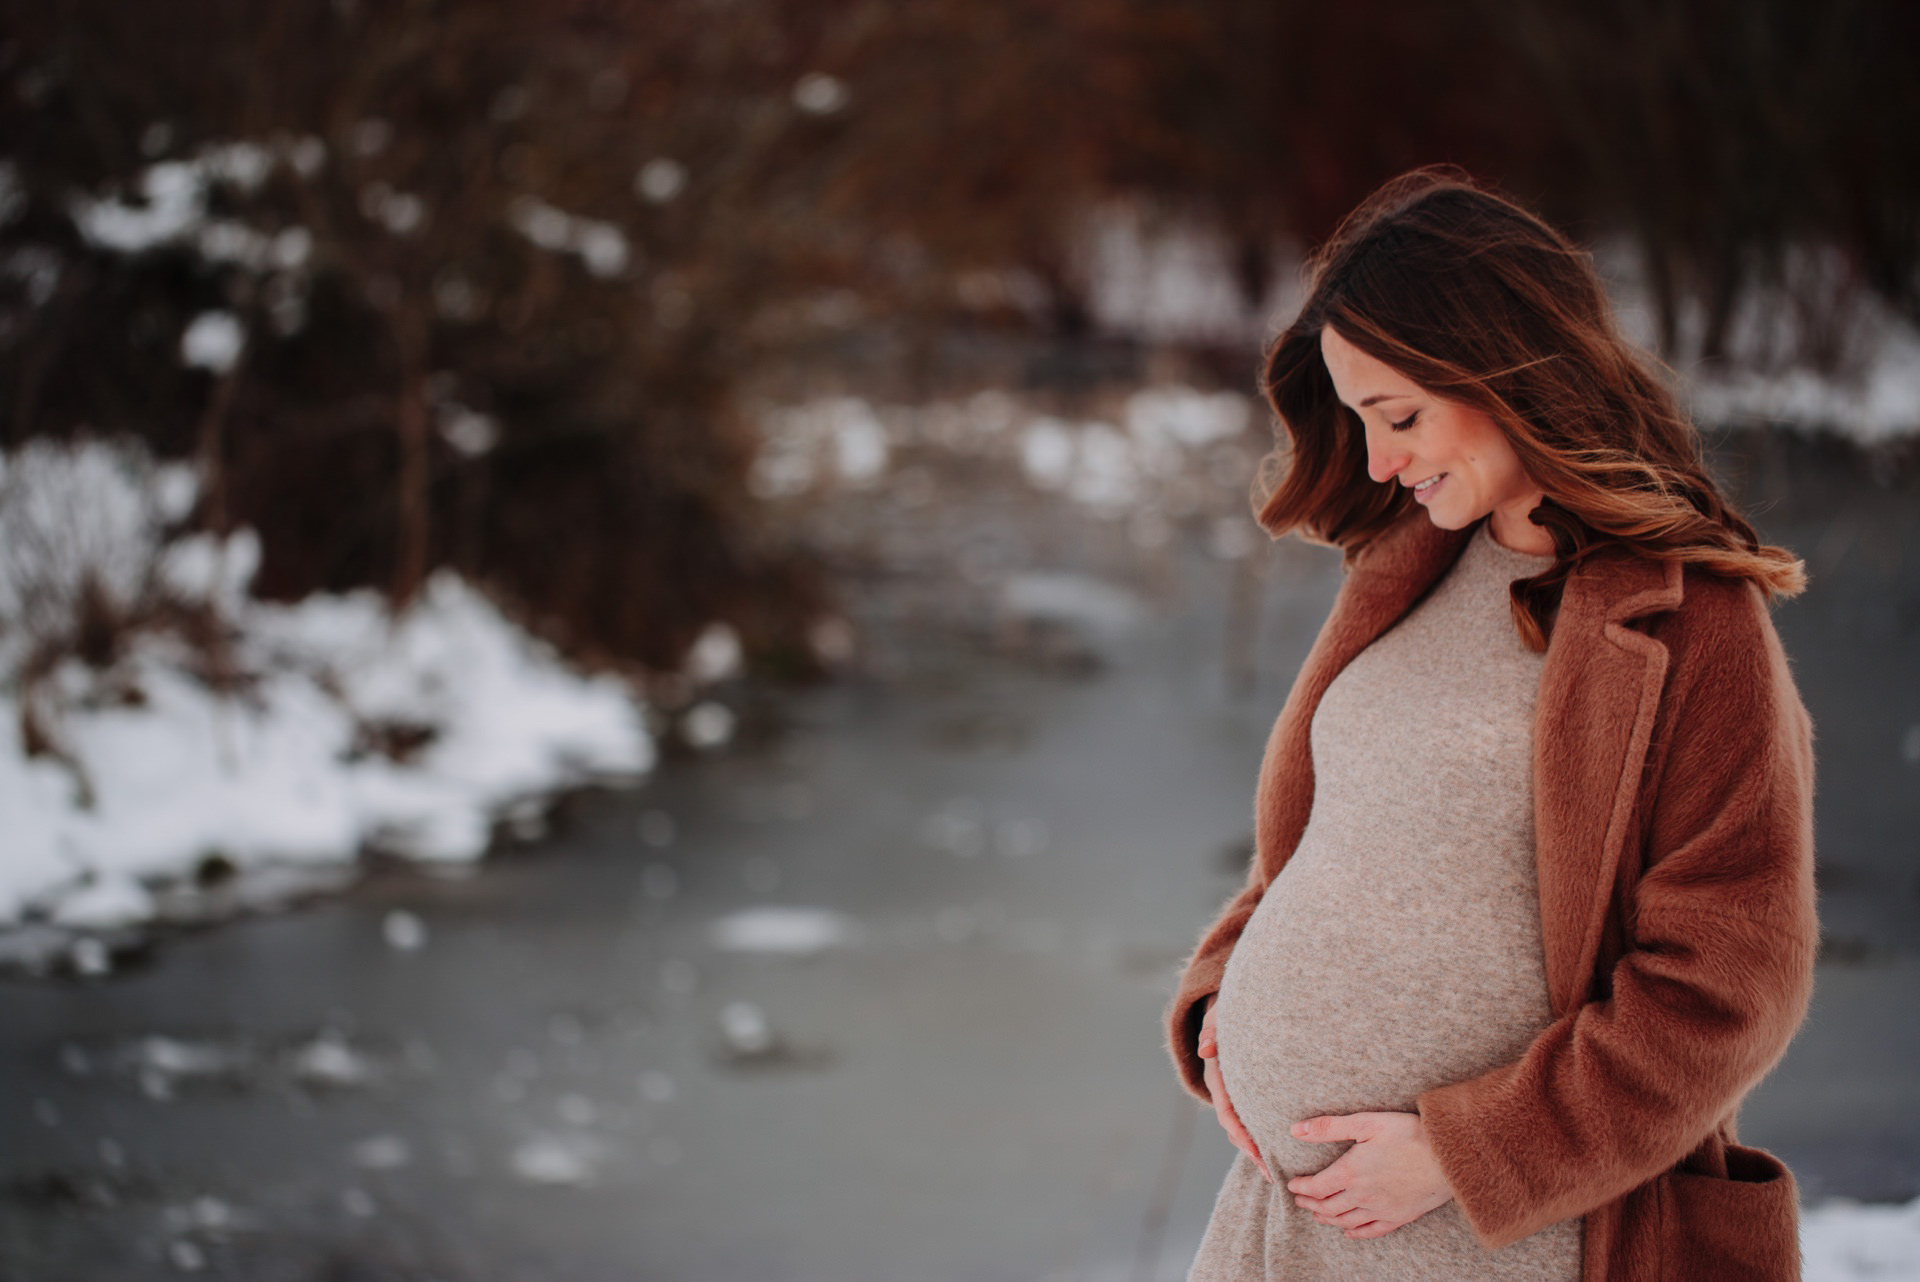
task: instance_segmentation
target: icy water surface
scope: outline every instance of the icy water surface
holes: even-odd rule
[[[1284,545],[1247,561],[1204,520],[1148,540],[985,480],[950,502],[877,497],[828,543],[844,567],[867,651],[845,681],[816,691],[743,697],[740,738],[724,755],[670,761],[636,792],[574,797],[541,845],[506,853],[463,881],[383,873],[341,899],[166,941],[148,966],[101,982],[0,985],[0,1278],[342,1279],[980,1282],[1180,1278],[1232,1152],[1208,1117],[1176,1091],[1158,1023],[1177,960],[1242,874],[1259,749],[1338,580],[1332,555]],[[1770,438],[1732,441],[1723,459],[1768,533],[1806,555],[1817,586],[1776,616],[1820,731],[1822,886],[1829,944],[1809,1027],[1743,1114],[1744,1135],[1787,1156],[1808,1195],[1904,1199],[1920,1193],[1920,863],[1920,478],[1841,447]]]

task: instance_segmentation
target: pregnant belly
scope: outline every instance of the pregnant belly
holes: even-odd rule
[[[1475,905],[1450,912],[1433,901],[1434,887],[1355,885],[1355,878],[1319,875],[1304,848],[1269,889],[1230,957],[1214,1012],[1222,1080],[1244,1124],[1282,1178],[1319,1169],[1337,1157],[1345,1145],[1304,1145],[1290,1138],[1290,1125],[1307,1117],[1368,1111],[1411,1111],[1422,1092],[1477,1075],[1519,1057],[1549,1019],[1535,905]]]

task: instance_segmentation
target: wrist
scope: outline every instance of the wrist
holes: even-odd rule
[[[1450,1201],[1454,1196],[1454,1192],[1429,1138],[1423,1119],[1416,1111],[1414,1140],[1429,1170],[1431,1179]]]

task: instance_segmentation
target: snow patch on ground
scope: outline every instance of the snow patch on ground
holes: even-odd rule
[[[121,447],[83,443],[62,463],[40,445],[0,463],[0,528],[28,525],[59,553],[28,562],[16,549],[0,567],[0,616],[11,623],[0,655],[0,803],[8,831],[0,853],[0,924],[37,916],[74,929],[104,929],[153,917],[156,890],[216,860],[231,871],[276,864],[347,864],[369,845],[420,860],[469,861],[486,852],[497,819],[579,782],[631,780],[653,768],[656,748],[632,689],[613,677],[582,677],[453,573],[435,574],[410,609],[396,619],[375,592],[319,595],[286,606],[253,600],[246,591],[260,551],[252,533],[162,541],[155,507],[174,503],[151,498]],[[228,694],[211,690],[198,672],[202,657],[164,628],[132,627],[108,672],[66,658],[28,690],[19,683],[24,620],[33,636],[59,636],[58,618],[89,573],[112,594],[122,616],[137,618],[154,591],[216,607],[233,634],[229,662],[242,681]],[[49,729],[59,753],[30,755],[19,734],[25,699]],[[66,516],[44,517],[34,506],[56,498]]]
[[[1696,377],[1692,385],[1691,406],[1698,421],[1716,424],[1774,424],[1809,427],[1838,432],[1868,445],[1920,432],[1920,333],[1906,327],[1886,331],[1877,338],[1879,352],[1855,379],[1834,379],[1804,368]]]
[[[1086,575],[1059,571],[1030,571],[1010,576],[1001,586],[1001,604],[1006,611],[1019,618],[1071,623],[1101,634],[1122,634],[1144,619],[1145,609],[1137,597],[1122,587]]]
[[[511,1172],[522,1182],[541,1186],[585,1188],[596,1182],[611,1153],[610,1146],[603,1140],[593,1135],[576,1131],[540,1133],[527,1139],[515,1148],[510,1159]]]
[[[708,933],[713,946],[724,950],[803,956],[851,945],[860,938],[857,923],[840,913],[821,908],[790,906],[762,906],[739,911],[714,920]]]
[[[1838,1200],[1803,1209],[1802,1240],[1805,1282],[1920,1282],[1920,1198],[1903,1205],[1870,1205]]]
[[[771,502],[878,485],[900,459],[927,452],[1001,460],[1012,464],[1036,489],[1058,493],[1109,519],[1136,514],[1165,486],[1194,471],[1229,473],[1233,484],[1249,478],[1253,453],[1266,447],[1265,437],[1255,433],[1255,403],[1243,394],[1171,385],[1144,388],[1113,401],[1111,415],[1070,421],[1000,391],[915,406],[874,404],[858,397],[836,396],[799,405],[765,408],[757,417],[761,443],[749,477],[753,493]],[[897,491],[904,499],[915,493],[916,467],[899,468]]]
[[[1728,328],[1725,365],[1695,366],[1685,354],[1694,350],[1705,321],[1698,300],[1683,299],[1678,307],[1679,351],[1674,360],[1696,419],[1707,426],[1773,424],[1836,432],[1868,444],[1920,432],[1920,328],[1859,284],[1845,254],[1833,246],[1806,243],[1783,252],[1775,281],[1751,280]],[[1273,266],[1257,300],[1249,300],[1228,239],[1206,221],[1120,202],[1090,212],[1080,237],[1078,269],[1094,319],[1104,332],[1169,343],[1222,343],[1254,348],[1294,317],[1305,297],[1298,247],[1276,242],[1268,256]],[[1623,328],[1633,340],[1651,349],[1656,339],[1652,304],[1636,251],[1618,238],[1601,240],[1594,250]],[[1810,354],[1826,351],[1825,369]]]

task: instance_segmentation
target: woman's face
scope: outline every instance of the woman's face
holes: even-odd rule
[[[1437,396],[1347,341],[1331,325],[1321,328],[1321,351],[1339,400],[1355,411],[1364,425],[1369,475],[1373,481],[1408,486],[1437,527],[1461,530],[1482,517],[1490,516],[1493,536],[1504,545],[1519,551],[1549,553],[1554,549],[1549,533],[1528,521],[1528,515],[1545,495],[1525,472],[1511,444],[1489,416],[1473,408]]]

